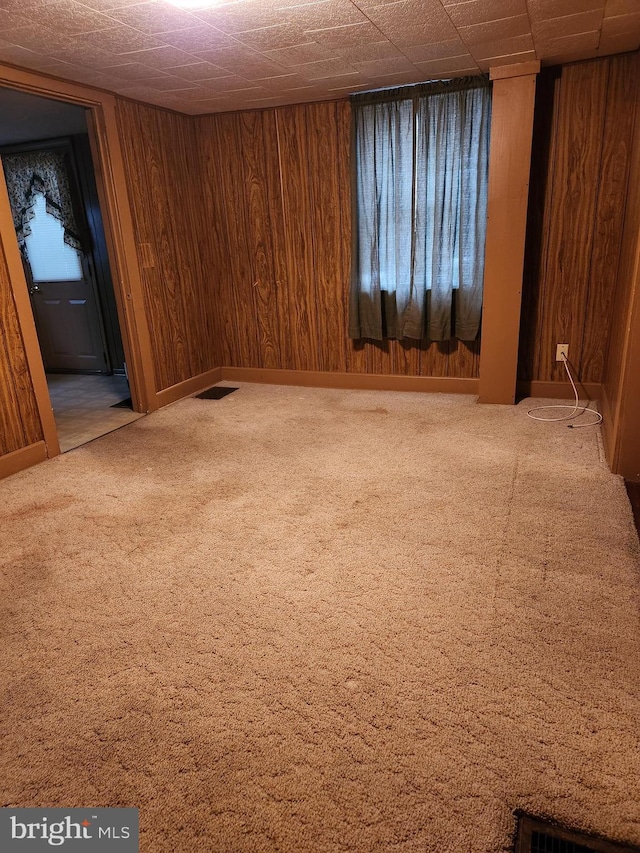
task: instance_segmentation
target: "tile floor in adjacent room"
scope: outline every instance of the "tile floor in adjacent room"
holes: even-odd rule
[[[128,408],[112,408],[113,405],[129,397],[130,393],[126,377],[121,375],[46,374],[62,453],[68,451],[136,420],[143,415]]]

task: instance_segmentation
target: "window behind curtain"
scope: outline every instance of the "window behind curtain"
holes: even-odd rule
[[[455,337],[473,341],[479,332],[484,265],[491,89],[484,80],[467,79],[352,97],[354,117],[355,169],[354,197],[356,218],[350,312],[350,336],[354,338],[405,338],[443,340]]]

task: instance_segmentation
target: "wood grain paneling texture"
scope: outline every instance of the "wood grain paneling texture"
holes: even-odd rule
[[[348,293],[351,259],[351,192],[350,153],[351,119],[349,103],[341,101],[195,118],[203,172],[210,279],[218,325],[217,357],[222,365],[238,367],[477,378],[479,343],[416,344],[408,341],[354,342],[348,338]]]
[[[208,226],[202,218],[202,185],[197,153],[194,122],[192,118],[118,99],[118,119],[145,298],[145,306],[151,334],[157,392],[216,367],[213,318],[214,308],[208,287],[203,250],[203,232]]]
[[[44,439],[37,408],[11,289],[3,248],[0,243],[0,440],[0,456],[10,453],[33,444]]]
[[[555,362],[556,343],[569,343],[569,362],[582,381],[601,383],[612,321],[612,307],[619,260],[628,181],[636,89],[640,73],[638,54],[578,63],[558,69],[543,70],[538,86],[520,343],[519,379],[548,381],[565,379],[563,366]]]

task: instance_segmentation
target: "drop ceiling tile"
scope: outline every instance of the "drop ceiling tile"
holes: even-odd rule
[[[444,3],[445,8],[449,16],[456,27],[480,24],[489,21],[503,19],[527,14],[526,0],[470,0],[470,2],[463,2],[454,4]]]
[[[307,37],[331,49],[354,47],[368,42],[373,43],[381,40],[382,36],[379,29],[371,23],[367,22],[325,29],[315,30],[306,32]]]
[[[305,43],[309,40],[300,28],[290,23],[285,23],[274,26],[237,33],[233,36],[243,44],[260,51],[273,50],[280,48],[285,48]]]
[[[163,42],[150,35],[144,34],[135,29],[122,25],[113,28],[83,35],[83,40],[90,44],[94,44],[98,47],[117,54],[147,49],[162,46]]]
[[[265,51],[264,55],[284,66],[298,65],[308,62],[317,61],[328,58],[339,58],[339,51],[331,51],[325,46],[313,41],[304,42],[306,43],[280,49]]]
[[[62,61],[72,64],[77,64],[93,67],[97,69],[103,70],[128,63],[132,60],[97,47],[92,45],[88,45],[77,40],[73,47],[69,47],[51,51],[50,55]]]
[[[451,40],[429,44],[424,44],[408,46],[403,48],[403,52],[411,61],[430,61],[440,59],[446,59],[452,57],[458,57],[464,55],[468,55],[468,51],[461,39],[457,38]]]
[[[602,11],[597,9],[592,11],[545,20],[533,24],[533,33],[536,44],[540,38],[544,40],[569,36],[575,33],[591,32],[599,29],[602,23]]]
[[[265,78],[260,81],[261,86],[266,90],[277,92],[287,91],[293,88],[299,88],[308,85],[308,80],[299,74],[293,73],[270,78]]]
[[[380,30],[385,36],[397,46],[425,44],[454,39],[459,35],[441,4],[425,4],[424,11],[417,17],[415,4],[409,0],[403,0],[389,5],[367,7],[367,16]]]
[[[37,53],[26,48],[16,45],[4,43],[0,43],[0,62],[4,62],[17,65],[21,65],[25,67],[41,71],[46,71],[53,74],[58,70],[67,70],[69,66],[65,63],[61,61],[45,55]]]
[[[197,26],[199,22],[189,13],[163,2],[154,1],[150,2],[143,2],[113,10],[108,13],[111,18],[118,22],[150,34],[167,32]]]
[[[162,42],[193,54],[199,54],[212,49],[233,47],[238,44],[237,40],[205,24],[200,24],[195,27],[179,30],[172,33],[166,33],[161,35]]]

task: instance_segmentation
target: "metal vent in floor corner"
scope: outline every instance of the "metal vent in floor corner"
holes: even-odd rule
[[[209,399],[218,400],[237,390],[237,387],[214,386],[196,395],[196,398],[201,399]]]
[[[583,834],[562,826],[528,815],[520,813],[516,815],[518,820],[517,832],[514,853],[640,853],[640,848],[619,843],[595,836]]]

